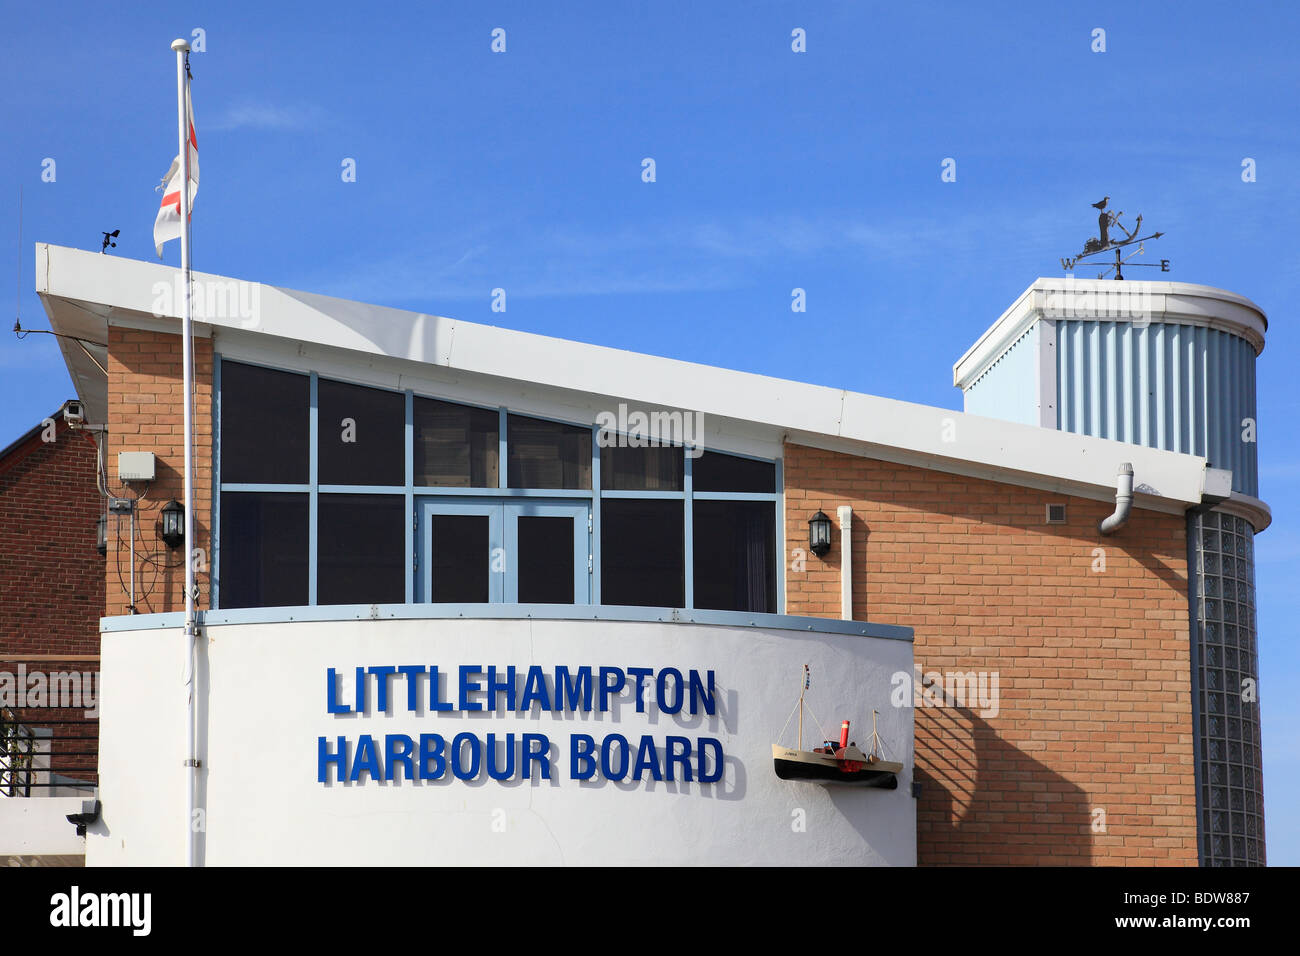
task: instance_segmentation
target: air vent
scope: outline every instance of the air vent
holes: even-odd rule
[[[1046,506],[1046,523],[1051,524],[1062,524],[1066,523],[1066,505],[1063,503],[1048,503]]]

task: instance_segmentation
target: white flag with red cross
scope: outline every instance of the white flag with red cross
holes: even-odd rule
[[[154,227],[154,238],[157,255],[161,259],[163,243],[181,237],[181,181],[183,177],[182,158],[178,155],[173,161],[161,187],[163,194]],[[185,86],[185,106],[188,125],[189,165],[189,203],[191,214],[199,180],[199,170],[197,144],[190,93],[190,82],[187,76]]]

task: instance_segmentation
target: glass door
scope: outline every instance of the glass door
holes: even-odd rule
[[[502,506],[491,502],[430,500],[422,503],[420,513],[418,562],[423,601],[435,603],[500,603],[504,598],[505,559],[502,547]]]
[[[590,505],[585,502],[545,502],[524,500],[507,503],[504,508],[505,550],[508,559],[505,583],[505,600],[510,603],[541,604],[590,604],[591,552]]]
[[[506,603],[545,604],[588,604],[591,599],[591,536],[589,503],[566,501],[422,498],[417,522],[419,599],[425,602],[449,604]]]

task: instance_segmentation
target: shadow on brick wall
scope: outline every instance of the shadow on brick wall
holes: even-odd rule
[[[918,865],[1090,865],[1093,861],[1092,839],[1093,809],[1081,789],[1027,753],[1007,742],[976,712],[966,707],[920,707],[915,712],[916,764],[913,778],[922,785],[917,809]]]

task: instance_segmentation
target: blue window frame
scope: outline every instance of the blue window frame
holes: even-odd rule
[[[213,499],[212,607],[228,607],[221,595],[221,508],[244,503],[232,496],[256,496],[261,509],[307,505],[305,553],[308,606],[335,602],[321,593],[321,511],[328,511],[331,535],[343,501],[364,501],[369,509],[392,513],[364,496],[394,496],[403,503],[403,598],[408,605],[457,594],[456,603],[528,603],[529,598],[566,598],[577,604],[601,604],[603,551],[608,550],[620,577],[612,599],[625,604],[635,600],[636,544],[601,535],[602,500],[625,528],[656,513],[681,515],[680,535],[658,535],[655,566],[645,569],[658,583],[646,590],[659,598],[680,593],[683,608],[694,609],[697,560],[738,561],[762,553],[758,566],[739,568],[726,592],[732,609],[781,613],[784,607],[784,554],[781,461],[709,450],[705,464],[679,446],[681,469],[666,466],[664,452],[622,455],[600,446],[598,427],[556,421],[553,429],[537,425],[547,419],[503,407],[489,409],[432,395],[350,384],[330,376],[330,415],[339,418],[338,397],[366,387],[377,394],[356,418],[358,426],[374,428],[373,408],[403,409],[402,484],[322,484],[322,428],[336,445],[341,421],[321,420],[321,380],[316,373],[291,372],[223,358],[215,355],[213,454],[217,486]],[[308,470],[306,483],[226,481],[222,468],[223,384],[274,378],[274,372],[307,380],[309,396],[307,423]],[[562,487],[509,487],[510,433],[521,429],[534,445],[550,431],[563,438],[563,473],[542,483]],[[753,529],[756,508],[767,531],[720,542],[695,540],[697,503],[732,502],[751,517],[736,524]],[[470,458],[435,469],[428,465],[430,449],[446,448],[447,432],[463,427],[475,443]],[[449,563],[439,571],[434,536],[449,543],[459,535],[476,550],[461,574]],[[421,445],[421,475],[454,474],[457,486],[416,485],[417,423],[435,421],[440,434]],[[346,574],[346,550],[326,542],[331,580]],[[515,482],[538,467],[520,464],[538,458],[535,447],[516,455]],[[678,568],[662,551],[681,542],[681,591],[671,583]],[[572,596],[564,591],[562,575],[541,573],[572,563]],[[241,603],[240,575],[231,570],[231,605]],[[717,535],[719,506],[709,505],[707,531]],[[679,508],[636,507],[636,501],[680,502]],[[429,415],[429,410],[467,409],[463,424],[453,415]],[[247,409],[239,419],[241,450],[247,443]],[[270,606],[290,599],[259,592],[257,598]],[[705,601],[718,604],[718,586],[714,579]],[[703,468],[704,488],[695,490],[695,467]],[[240,560],[240,543],[227,548],[228,559]],[[575,440],[576,428],[590,429],[591,440]],[[484,447],[494,436],[498,444],[494,460]],[[390,548],[396,539],[385,529],[381,547]],[[610,473],[607,488],[601,479],[602,456]],[[575,463],[573,456],[576,447],[591,460]],[[371,538],[358,538],[360,552],[370,547]],[[498,417],[495,437],[486,414]],[[495,488],[481,477],[495,473]],[[341,474],[370,474],[362,467]],[[398,593],[384,586],[385,599]],[[486,554],[486,572],[477,563]]]

